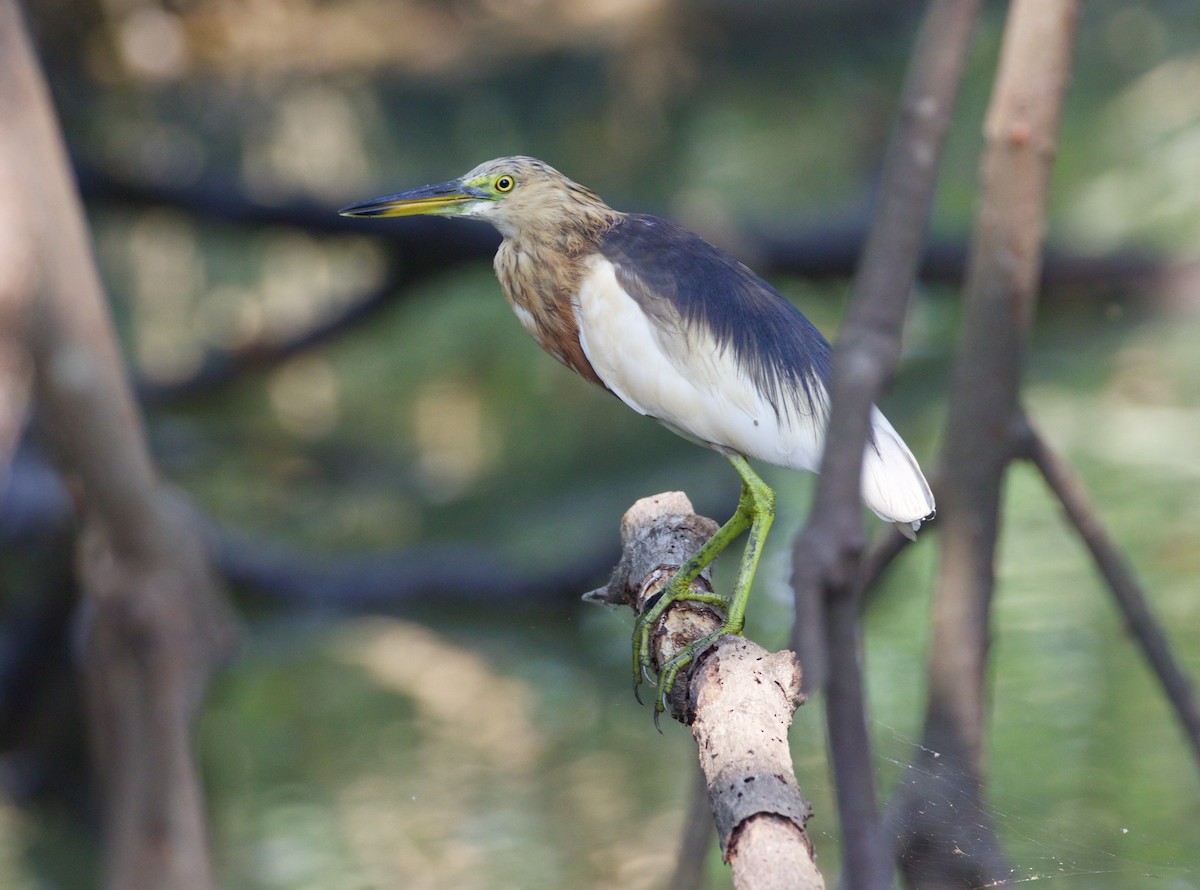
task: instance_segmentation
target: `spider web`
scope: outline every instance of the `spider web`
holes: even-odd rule
[[[1141,850],[1157,845],[1144,834],[1158,829],[1139,827],[1143,817],[1137,816],[1118,826],[1107,839],[1105,828],[1084,831],[1075,821],[1065,827],[1050,813],[1045,818],[1035,815],[1045,802],[1004,791],[1005,805],[1002,810],[975,797],[972,804],[989,809],[1004,852],[1012,868],[1011,876],[985,885],[991,887],[1015,886],[1035,882],[1053,882],[1052,887],[1095,890],[1122,890],[1146,887],[1159,887],[1174,890],[1200,890],[1200,822],[1180,825],[1177,837],[1162,838],[1164,849],[1179,845],[1181,838],[1195,838],[1195,844],[1183,862],[1166,855],[1156,861],[1122,850],[1132,845]],[[964,826],[960,819],[976,820],[967,830],[982,834],[990,829],[978,823],[973,812],[963,813],[959,802],[964,798],[961,790],[950,786],[945,778],[922,767],[920,754],[937,761],[940,754],[910,739],[892,727],[873,720],[874,725],[890,734],[897,746],[910,748],[913,756],[907,761],[884,755],[881,760],[895,767],[899,774],[892,782],[904,782],[915,776],[929,793],[929,805],[960,831]],[[939,796],[939,785],[947,790]]]

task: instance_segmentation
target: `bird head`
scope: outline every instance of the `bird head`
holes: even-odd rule
[[[481,218],[491,222],[505,237],[515,237],[532,230],[542,233],[595,217],[609,219],[616,214],[591,191],[569,179],[554,168],[534,158],[517,156],[497,159],[483,163],[457,179],[369,200],[343,208],[340,215],[358,217],[388,217],[418,215],[434,215]]]

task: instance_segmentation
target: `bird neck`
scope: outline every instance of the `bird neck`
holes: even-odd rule
[[[506,235],[495,257],[495,270],[507,300],[523,326],[545,351],[593,383],[603,385],[588,361],[580,345],[575,303],[586,269],[587,258],[595,252],[601,236],[619,219],[620,214],[605,207],[608,215],[596,215],[582,223],[577,217],[567,225],[539,227],[535,234],[518,231]]]
[[[513,247],[524,252],[571,257],[586,253],[595,248],[602,234],[612,227],[622,215],[597,199],[586,204],[571,202],[562,207],[546,207],[533,225],[523,225],[524,219],[492,219],[493,224]]]

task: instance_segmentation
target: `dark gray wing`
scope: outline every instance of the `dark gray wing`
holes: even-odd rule
[[[795,306],[746,266],[677,224],[650,215],[627,214],[605,234],[598,249],[614,265],[619,283],[651,319],[688,331],[706,331],[721,350],[731,350],[738,366],[781,418],[797,410],[808,415],[816,408],[823,410],[831,368],[831,345]]]

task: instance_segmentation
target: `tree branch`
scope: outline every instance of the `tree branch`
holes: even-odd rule
[[[922,751],[922,768],[912,773],[922,778],[900,788],[888,807],[889,834],[898,838],[898,855],[908,880],[918,886],[949,881],[975,886],[1009,877],[983,796],[984,685],[989,644],[989,609],[995,582],[994,565],[1003,483],[1018,433],[1021,371],[1037,293],[1046,200],[1062,103],[1068,79],[1078,0],[1014,0],[1009,9],[997,77],[985,124],[986,148],[982,163],[982,193],[969,266],[963,331],[953,374],[940,478],[939,522],[941,554],[934,595],[929,670],[929,696]],[[929,820],[928,800],[956,798],[953,820]]]
[[[1113,541],[1095,509],[1081,480],[1035,428],[1026,423],[1022,440],[1022,455],[1031,461],[1062,506],[1067,518],[1090,552],[1097,567],[1108,586],[1129,629],[1159,681],[1184,731],[1196,759],[1200,764],[1200,708],[1191,681],[1174,655],[1164,629],[1151,611],[1147,595],[1128,562]]]
[[[902,327],[922,251],[941,152],[979,8],[980,0],[931,0],[919,34],[901,101],[900,115],[883,164],[879,203],[855,278],[852,300],[834,356],[830,419],[820,477],[810,519],[795,545],[792,580],[796,596],[796,625],[793,636],[813,685],[819,686],[828,666],[826,714],[843,837],[843,884],[856,890],[891,888],[893,867],[880,831],[861,672],[859,612],[855,582],[864,539],[859,501],[863,447],[869,435],[871,409],[891,380],[900,357]]]
[[[427,542],[410,548],[377,553],[318,556],[290,545],[214,528],[216,566],[228,584],[247,587],[259,596],[288,606],[361,612],[413,613],[435,601],[443,608],[553,609],[574,607],[576,601],[563,592],[576,590],[600,577],[607,566],[611,566],[611,549],[607,547],[577,553],[573,562],[553,570],[532,571],[517,566],[501,552],[472,544]]]
[[[736,888],[781,887],[815,890],[824,887],[804,825],[811,811],[796,782],[787,739],[793,711],[801,702],[799,665],[791,652],[769,653],[743,637],[727,636],[699,657],[686,683],[677,683],[672,698],[673,717],[691,725],[724,859],[731,865]],[[712,520],[694,515],[690,501],[681,493],[669,493],[639,500],[621,519],[622,558],[607,586],[584,596],[589,601],[630,605],[637,614],[656,599],[663,585],[717,527]],[[689,643],[720,626],[722,619],[711,607],[682,601],[666,611],[651,641],[656,667]],[[695,583],[709,591],[708,570]]]
[[[525,568],[499,550],[462,541],[427,542],[391,551],[320,554],[283,541],[245,533],[221,525],[189,503],[188,508],[207,543],[213,567],[226,584],[247,590],[251,595],[289,608],[414,614],[434,601],[452,608],[567,609],[576,604],[564,591],[577,590],[601,577],[612,564],[613,547],[600,545],[576,550],[571,563],[547,569]],[[0,488],[0,546],[23,547],[70,532],[72,502],[63,479],[29,449],[23,449],[13,463],[8,484]]]

